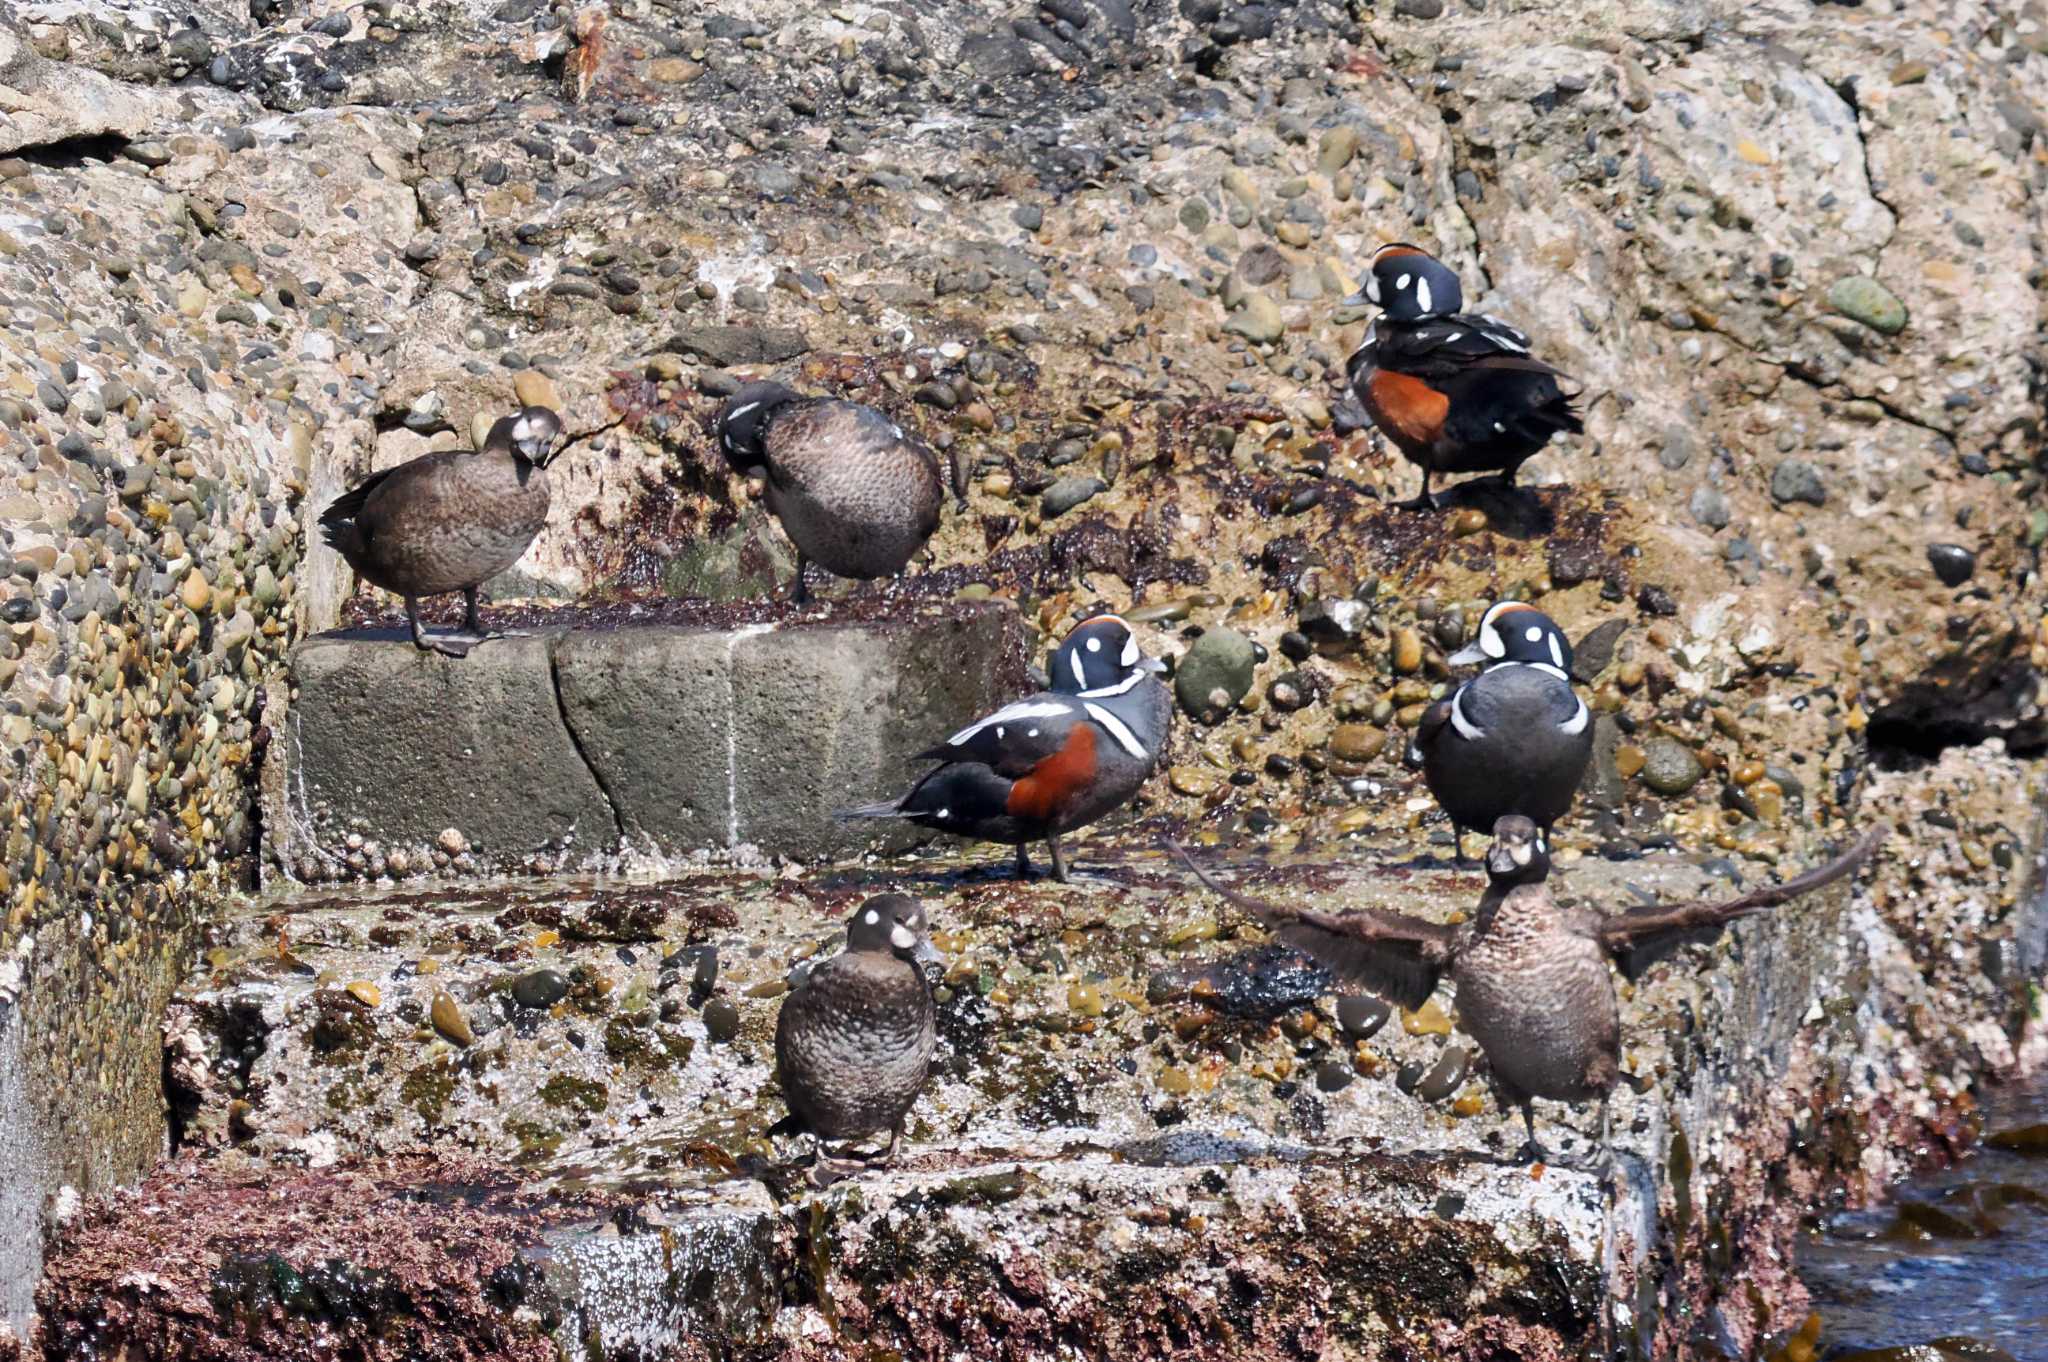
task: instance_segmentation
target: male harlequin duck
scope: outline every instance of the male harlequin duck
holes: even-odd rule
[[[1613,914],[1559,904],[1550,892],[1548,838],[1529,818],[1511,815],[1497,820],[1486,862],[1489,884],[1471,917],[1454,927],[1375,908],[1331,913],[1254,900],[1223,887],[1181,852],[1203,884],[1256,915],[1284,941],[1316,959],[1336,977],[1412,1009],[1429,999],[1443,973],[1453,977],[1459,1021],[1483,1050],[1504,1103],[1520,1106],[1528,1136],[1525,1157],[1544,1159],[1533,1125],[1533,1097],[1577,1104],[1598,1099],[1602,1146],[1607,1142],[1607,1100],[1620,1075],[1619,1020],[1609,962],[1633,980],[1684,945],[1711,941],[1728,923],[1802,896],[1848,874],[1872,854],[1887,830],[1874,827],[1844,855],[1798,877],[1726,902],[1644,906]]]
[[[777,1076],[792,1117],[772,1128],[777,1134],[797,1126],[811,1130],[819,1141],[817,1167],[820,1174],[842,1171],[857,1160],[827,1155],[824,1140],[850,1141],[885,1131],[890,1135],[882,1163],[896,1157],[906,1117],[924,1085],[935,1041],[934,1002],[919,962],[936,954],[928,944],[926,910],[917,900],[903,894],[885,894],[867,901],[848,922],[845,951],[813,967],[802,984],[785,999],[778,1016],[775,1043]]]
[[[1476,644],[1447,659],[1454,664],[1485,663],[1485,670],[1424,711],[1407,758],[1423,770],[1427,785],[1453,821],[1460,862],[1464,830],[1488,828],[1506,814],[1524,814],[1546,830],[1569,810],[1591,755],[1593,739],[1590,710],[1572,688],[1572,648],[1553,621],[1529,605],[1511,601],[1495,604],[1481,619]]]
[[[1377,304],[1383,309],[1346,365],[1352,389],[1374,423],[1423,473],[1422,494],[1411,506],[1434,507],[1429,484],[1436,473],[1496,472],[1510,486],[1518,468],[1560,431],[1582,432],[1581,420],[1557,382],[1561,372],[1529,356],[1527,336],[1490,316],[1461,314],[1462,294],[1456,273],[1412,244],[1394,243],[1378,248],[1362,281],[1362,291],[1344,300],[1345,305]]]
[[[413,641],[417,647],[461,658],[486,637],[478,612],[478,586],[516,563],[546,522],[550,493],[545,469],[558,450],[563,431],[559,415],[546,407],[528,407],[493,424],[480,451],[440,450],[374,474],[328,506],[319,519],[324,539],[365,579],[404,598]],[[465,619],[459,635],[425,635],[417,613],[417,598],[457,591],[465,595]]]
[[[1028,843],[1044,839],[1050,848],[1056,880],[1066,882],[1069,870],[1058,836],[1099,819],[1132,798],[1155,767],[1168,736],[1172,699],[1155,675],[1164,664],[1143,655],[1128,625],[1119,616],[1103,615],[1085,621],[1072,631],[1051,660],[1051,688],[1001,708],[918,756],[942,761],[903,797],[846,811],[842,817],[897,817],[943,832],[1017,846],[1017,874],[1029,875]]]
[[[896,574],[924,545],[938,527],[943,486],[939,462],[931,450],[874,408],[843,400],[803,397],[779,383],[746,384],[727,401],[718,421],[719,443],[734,470],[764,477],[767,502],[797,549],[797,572],[793,600],[808,600],[803,567],[812,560],[839,576],[866,580]]]

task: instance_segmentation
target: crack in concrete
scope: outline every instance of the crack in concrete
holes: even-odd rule
[[[548,668],[552,692],[556,701],[558,716],[572,747],[599,790],[612,816],[616,848],[623,850],[628,842],[620,803],[597,762],[592,757],[570,716],[562,686],[558,651],[567,634],[557,634],[550,638],[547,645]]]

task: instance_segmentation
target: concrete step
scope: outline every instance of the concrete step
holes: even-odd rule
[[[324,635],[304,643],[293,656],[294,695],[267,781],[271,854],[289,874],[310,882],[458,871],[589,869],[630,854],[651,861],[708,853],[829,857],[909,846],[923,834],[898,824],[835,822],[834,810],[901,791],[921,768],[911,755],[1025,688],[1022,627],[1014,611],[992,604],[951,604],[845,617],[824,610],[752,623],[662,623],[659,613],[637,619],[576,613],[542,615],[527,635],[487,641],[462,660],[414,650],[397,630],[362,630]]]
[[[1843,893],[1741,927],[1714,962],[1693,958],[1625,991],[1626,1065],[1645,1089],[1617,1095],[1614,1183],[1579,1169],[1521,1165],[1519,1121],[1498,1111],[1436,1003],[1363,1039],[1339,1032],[1324,978],[1273,951],[1161,856],[1088,840],[1079,847],[1077,885],[1009,882],[990,853],[937,852],[897,865],[765,874],[715,868],[657,879],[520,880],[411,889],[300,891],[252,903],[223,928],[167,1018],[167,1084],[177,1110],[180,1189],[236,1179],[358,1178],[359,1190],[278,1243],[352,1242],[340,1222],[406,1215],[422,1195],[504,1212],[494,1236],[517,1250],[493,1268],[519,1291],[474,1290],[492,1330],[520,1320],[572,1356],[615,1358],[718,1355],[719,1339],[790,1357],[838,1339],[913,1352],[935,1338],[1039,1337],[1051,1351],[1073,1329],[1140,1342],[1146,1331],[1218,1330],[1258,1356],[1256,1340],[1312,1334],[1365,1355],[1452,1355],[1504,1332],[1576,1346],[1610,1299],[1647,1311],[1669,1280],[1656,1227],[1676,1132],[1719,1128],[1782,1069],[1808,1009],[1844,966]],[[890,887],[926,897],[944,950],[940,1052],[901,1161],[816,1194],[802,1182],[795,1145],[763,1138],[783,1110],[772,1080],[772,1023],[790,973],[837,946],[839,925],[866,895]],[[1261,871],[1258,892],[1446,916],[1477,899],[1478,874],[1394,860],[1391,852]],[[1606,905],[1713,891],[1714,881],[1690,863],[1582,861],[1564,872],[1569,892]],[[208,1226],[194,1260],[241,1262],[269,1242],[257,1224]],[[1540,1111],[1553,1150],[1588,1152],[1592,1112]],[[91,1264],[116,1263],[147,1214],[100,1223]],[[370,1235],[358,1266],[382,1269]]]

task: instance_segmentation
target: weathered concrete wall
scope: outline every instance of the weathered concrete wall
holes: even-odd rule
[[[640,626],[602,629],[560,627],[486,644],[461,661],[417,651],[397,633],[325,635],[302,644],[293,657],[294,699],[276,781],[271,854],[303,881],[543,868],[561,871],[715,851],[826,859],[868,849],[903,849],[924,835],[888,822],[841,823],[832,815],[851,804],[899,793],[927,766],[913,756],[1026,688],[1023,622],[1007,607],[964,605],[868,621],[805,620],[731,628]]]

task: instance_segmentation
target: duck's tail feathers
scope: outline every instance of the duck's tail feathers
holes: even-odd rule
[[[901,800],[888,800],[837,810],[833,816],[840,821],[850,821],[858,819],[895,818],[907,816],[901,806]]]

